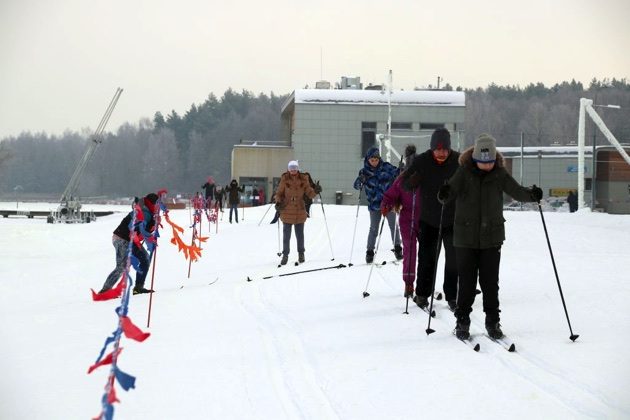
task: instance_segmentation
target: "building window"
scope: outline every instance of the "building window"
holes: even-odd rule
[[[394,130],[400,130],[411,131],[412,129],[412,123],[408,122],[392,122],[391,125],[391,129]]]
[[[364,157],[370,148],[376,145],[376,134],[377,122],[362,122],[361,145],[361,157]]]
[[[445,127],[445,123],[420,123],[420,130],[434,130],[439,128],[443,128]]]

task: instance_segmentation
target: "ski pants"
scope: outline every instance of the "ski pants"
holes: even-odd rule
[[[294,225],[295,229],[295,234],[297,242],[297,249],[299,253],[305,252],[304,243],[304,223],[295,224],[291,224],[283,223],[283,255],[289,255],[290,251],[290,244],[292,228]]]
[[[112,243],[115,249],[116,257],[116,267],[108,276],[102,288],[104,290],[112,289],[126,269],[129,243],[130,242],[126,240],[114,235],[112,239]],[[132,248],[132,254],[139,260],[139,269],[142,272],[138,272],[136,276],[136,287],[143,287],[149,266],[149,259],[148,254],[143,247],[138,248],[135,244]]]
[[[421,221],[420,228],[418,259],[419,260],[416,293],[421,296],[429,297],[433,288],[434,274],[438,277],[436,271],[439,228]],[[446,301],[456,300],[457,296],[458,280],[458,270],[455,249],[453,245],[453,226],[442,226],[442,235],[440,247],[444,245],[445,261],[443,288]]]
[[[230,204],[229,221],[232,222],[233,213],[235,213],[235,220],[237,224],[238,222],[238,204]]]
[[[410,222],[409,226],[400,226],[400,232],[402,237],[403,253],[403,264],[402,271],[403,281],[407,284],[413,285],[416,273],[416,258],[418,234],[417,228],[415,230]]]
[[[486,322],[499,322],[499,301],[498,297],[499,285],[499,269],[501,253],[501,247],[495,247],[483,249],[478,249],[457,247],[456,252],[457,265],[459,274],[459,288],[457,296],[457,307],[455,314],[457,318],[468,318],[472,308],[476,293],[477,278],[479,278],[479,282],[483,295],[483,309],[486,314]]]
[[[380,221],[382,216],[380,210],[369,210],[370,218],[370,225],[367,244],[367,250],[374,250],[378,234],[379,226]],[[400,235],[396,230],[396,213],[392,211],[387,214],[386,218],[390,229],[392,241],[393,245],[400,245],[401,243]]]

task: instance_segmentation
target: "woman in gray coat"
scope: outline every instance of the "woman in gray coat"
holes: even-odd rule
[[[505,239],[503,211],[503,192],[519,201],[526,202],[539,201],[542,197],[542,190],[535,185],[530,188],[523,187],[515,181],[505,168],[502,155],[496,151],[496,140],[488,134],[481,134],[476,140],[475,145],[462,153],[459,160],[460,166],[448,183],[441,187],[438,193],[438,199],[442,204],[456,198],[456,208],[454,225],[453,242],[456,249],[456,256],[459,279],[457,301],[455,313],[457,320],[455,332],[459,339],[469,339],[470,314],[474,300],[477,281],[477,276],[483,293],[483,308],[486,315],[485,324],[488,333],[493,339],[503,337],[499,322],[499,305],[498,292],[500,255],[501,247]]]

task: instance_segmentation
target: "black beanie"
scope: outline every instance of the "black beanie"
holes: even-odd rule
[[[450,150],[451,148],[450,132],[445,128],[438,128],[432,133],[430,145],[431,150],[442,149]]]
[[[146,195],[145,198],[153,204],[154,204],[157,202],[158,198],[157,194],[153,193],[150,193]]]
[[[410,144],[406,146],[404,153],[404,155],[406,158],[416,154],[416,147],[414,144]]]

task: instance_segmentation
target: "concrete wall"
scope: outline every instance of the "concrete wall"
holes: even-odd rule
[[[301,170],[310,172],[314,180],[319,180],[323,188],[322,197],[325,203],[335,203],[335,191],[342,191],[344,195],[344,204],[356,204],[358,192],[351,187],[363,164],[362,147],[362,122],[377,122],[377,134],[387,133],[388,106],[376,105],[312,104],[303,104],[297,103],[295,107],[294,127],[291,139],[295,157],[300,161]],[[446,123],[446,127],[452,130],[458,125],[463,126],[464,118],[464,107],[394,106],[392,110],[392,122],[412,122],[413,131],[392,131],[392,144],[401,154],[406,144],[414,143],[419,151],[427,150],[432,130],[419,131],[419,123]],[[423,138],[395,138],[396,135],[426,136]],[[389,162],[397,166],[399,161]]]

